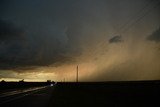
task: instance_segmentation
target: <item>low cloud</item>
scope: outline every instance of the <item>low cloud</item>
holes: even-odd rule
[[[147,41],[148,40],[156,42],[160,42],[160,26],[159,29],[158,29],[152,33],[152,34],[147,37]]]
[[[122,38],[122,36],[116,36],[112,37],[109,41],[109,43],[118,43],[123,41]]]

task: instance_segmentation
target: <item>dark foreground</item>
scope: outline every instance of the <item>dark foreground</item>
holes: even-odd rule
[[[48,86],[42,89],[26,93],[22,93],[17,95],[8,96],[8,98],[6,98],[8,101],[7,103],[0,103],[0,107],[90,107],[94,106],[101,107],[160,107],[160,81],[141,81],[137,82],[108,82],[88,83],[58,83],[53,86]],[[1,102],[4,100],[5,99],[1,99]],[[14,99],[12,100],[8,100],[9,99]]]

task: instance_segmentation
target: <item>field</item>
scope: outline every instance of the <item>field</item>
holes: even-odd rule
[[[79,107],[86,107],[95,106],[99,107],[103,106],[114,107],[143,107],[141,106],[150,107],[155,107],[158,105],[160,105],[159,103],[160,99],[160,82],[158,81],[141,81],[137,82],[108,82],[88,83],[60,83],[56,86],[54,95],[55,99],[51,102],[55,102],[51,104],[53,104],[56,107],[72,107],[70,106]]]

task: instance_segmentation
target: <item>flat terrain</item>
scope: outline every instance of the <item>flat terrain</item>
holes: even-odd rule
[[[98,82],[86,83],[88,82],[82,83],[58,83],[53,86],[48,86],[42,89],[35,90],[31,92],[18,94],[16,95],[8,96],[9,98],[7,99],[12,99],[14,100],[10,100],[6,103],[4,103],[0,104],[0,107],[90,107],[94,106],[101,107],[160,107],[160,81],[134,81],[130,82]],[[3,101],[3,99],[0,100]]]

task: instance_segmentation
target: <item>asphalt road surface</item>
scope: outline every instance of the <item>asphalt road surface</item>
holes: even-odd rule
[[[99,107],[160,107],[160,82],[143,82],[137,83],[138,82],[134,83],[57,83],[57,84],[53,86],[49,86],[35,90],[30,91],[9,96],[8,95],[6,99],[1,99],[0,107],[90,107],[94,106]]]
[[[19,91],[15,94],[7,95],[0,96],[1,100],[0,103],[0,107],[47,107],[49,103],[51,97],[54,90],[54,86],[48,86],[44,87],[39,87],[35,89],[30,89],[30,90],[28,89],[24,91],[20,92]],[[11,93],[13,93],[12,91]]]

